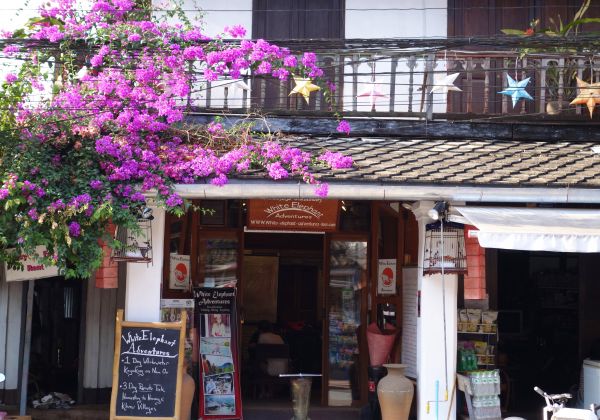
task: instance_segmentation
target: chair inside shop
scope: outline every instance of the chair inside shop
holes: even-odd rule
[[[252,394],[253,398],[258,398],[260,393],[267,393],[270,397],[277,391],[282,389],[288,385],[288,378],[280,378],[278,374],[269,375],[268,368],[269,360],[281,360],[287,362],[287,369],[276,373],[287,373],[291,372],[290,350],[288,344],[256,344],[255,355],[253,366],[251,366],[249,378],[251,385]]]

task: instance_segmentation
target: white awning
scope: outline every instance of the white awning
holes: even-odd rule
[[[453,207],[465,217],[468,222],[479,229],[478,238],[480,245],[485,248],[516,249],[521,250],[567,252],[584,252],[589,253],[600,252],[600,210],[566,209],[491,207]]]

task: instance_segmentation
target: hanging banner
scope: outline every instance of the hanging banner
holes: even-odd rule
[[[20,260],[23,266],[23,270],[14,270],[6,268],[6,282],[15,281],[23,281],[54,277],[58,276],[58,268],[55,266],[47,266],[37,261],[35,257],[27,255],[21,255]],[[36,249],[36,255],[47,257],[48,252],[45,246],[38,246]]]
[[[228,419],[241,418],[242,414],[237,344],[238,326],[235,288],[195,288],[194,293],[196,318],[199,335],[200,372],[199,407],[199,419]]]
[[[190,256],[188,255],[170,254],[169,285],[169,289],[180,290],[189,290],[190,284]]]
[[[396,266],[397,264],[396,259],[378,259],[378,284],[377,291],[378,295],[396,295]]]
[[[249,200],[248,207],[248,228],[259,230],[300,231],[331,232],[337,230],[339,210],[339,202],[335,200],[309,199],[282,199],[278,200]]]

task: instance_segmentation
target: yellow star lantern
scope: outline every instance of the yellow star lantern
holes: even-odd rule
[[[586,105],[588,109],[590,114],[590,118],[592,118],[594,109],[596,105],[600,103],[600,82],[590,84],[584,81],[579,78],[576,78],[579,91],[578,95],[569,105]]]
[[[307,104],[309,103],[309,97],[311,92],[320,90],[319,86],[312,84],[311,79],[307,78],[301,78],[294,75],[293,77],[296,85],[290,93],[289,96],[295,93],[299,94],[303,96]]]

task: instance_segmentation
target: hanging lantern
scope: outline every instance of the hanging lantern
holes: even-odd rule
[[[142,213],[142,217],[137,220],[138,230],[136,231],[119,226],[117,228],[115,238],[123,245],[118,249],[113,250],[112,259],[116,261],[148,263],[152,262],[152,221],[153,217],[150,209],[145,209]]]
[[[447,273],[456,274],[463,274],[467,272],[465,247],[463,226],[455,223],[438,221],[438,222],[426,225],[424,245],[424,253],[423,274]]]

